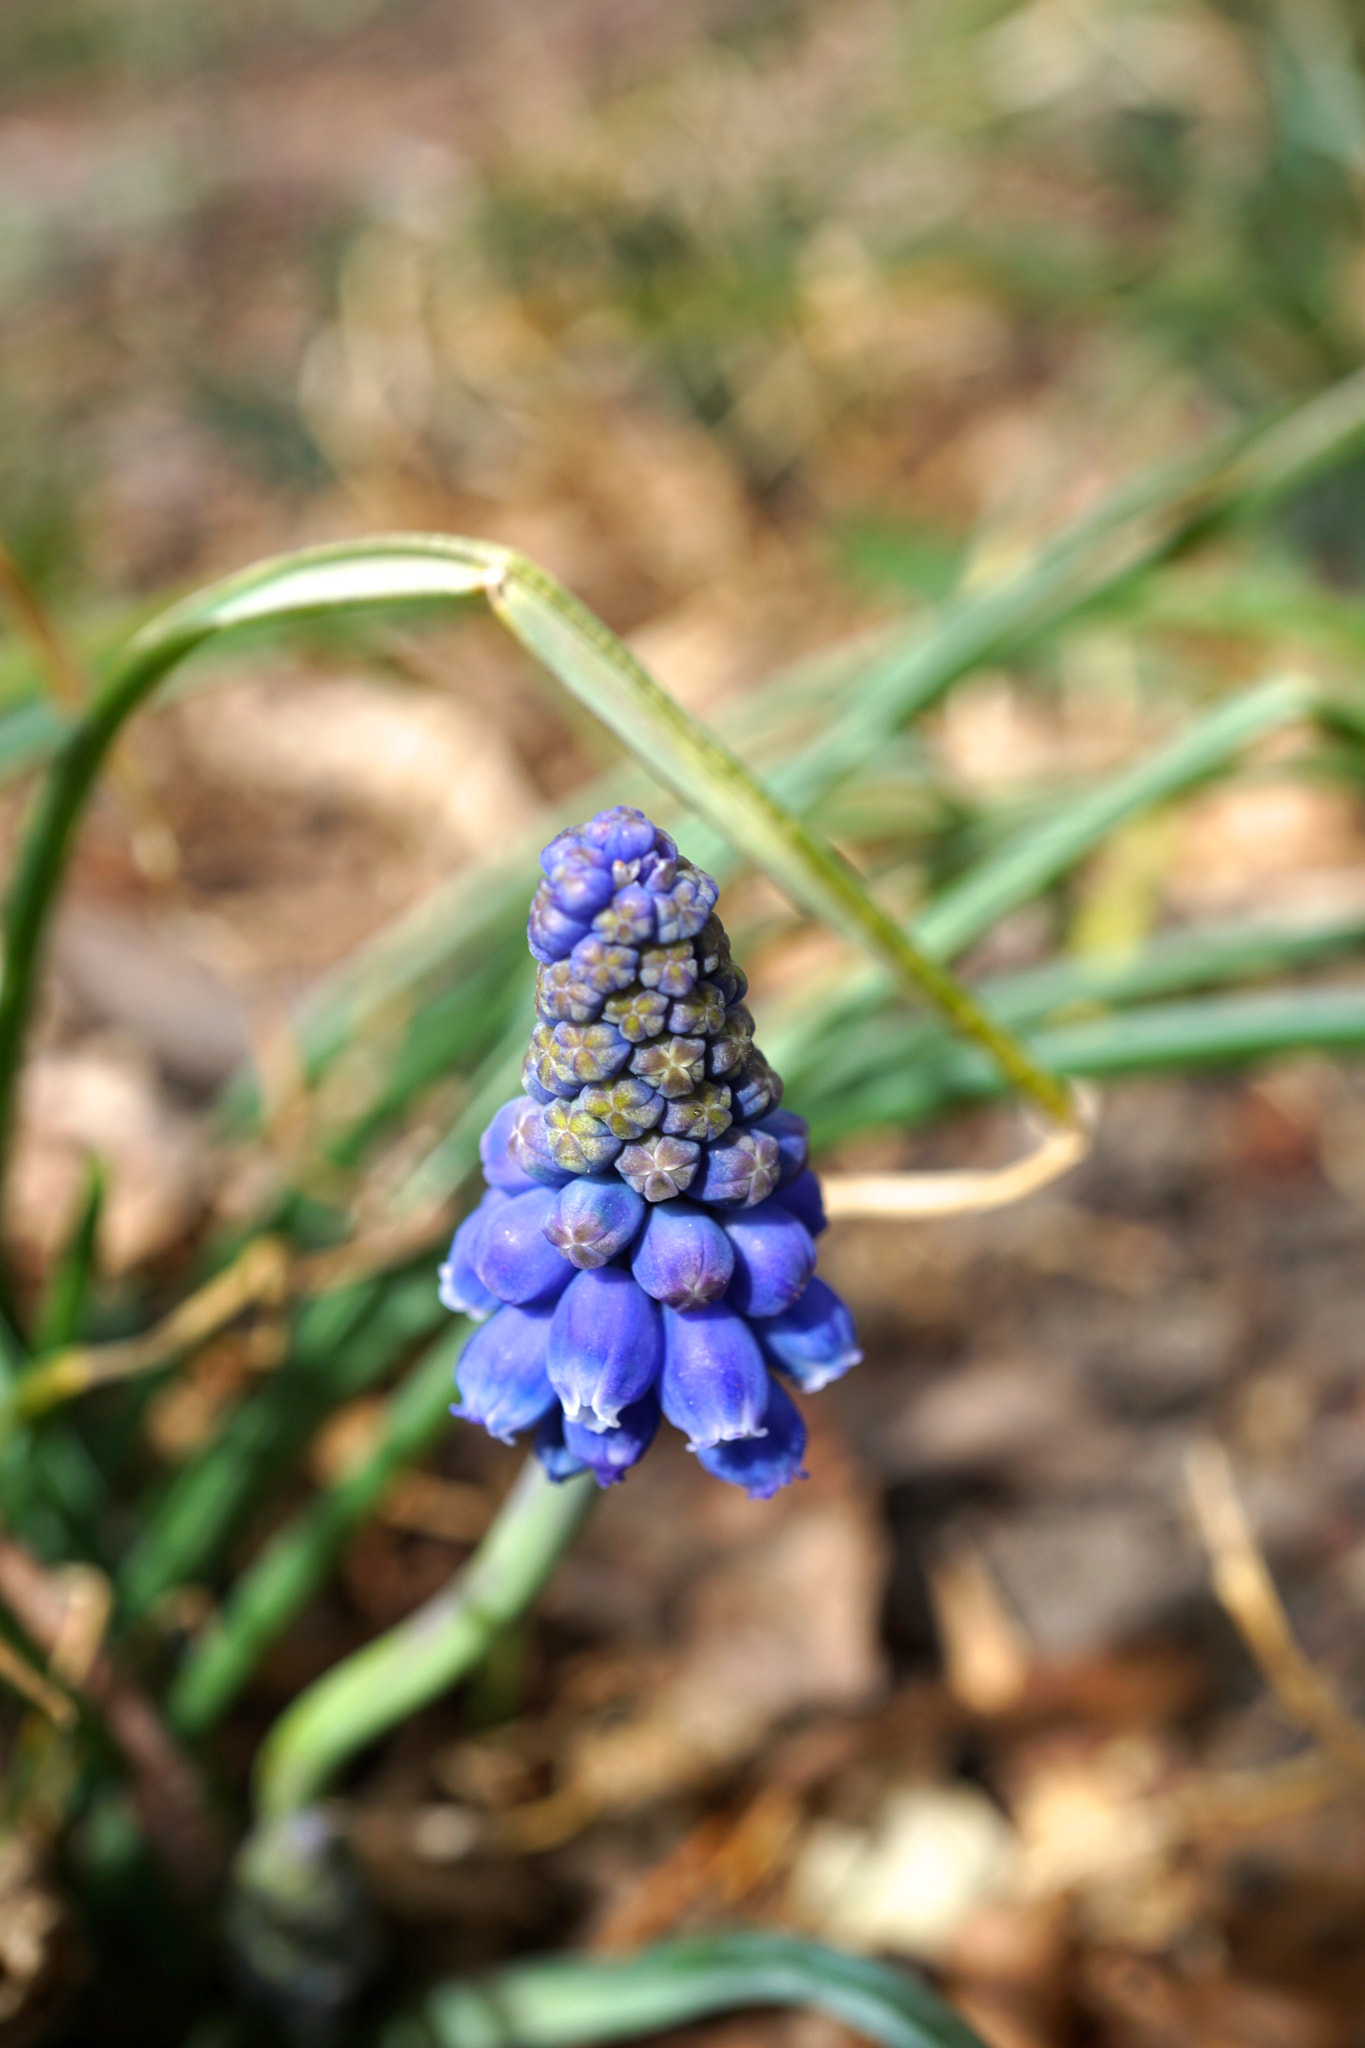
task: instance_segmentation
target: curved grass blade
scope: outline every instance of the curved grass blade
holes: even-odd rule
[[[1311,716],[1319,697],[1313,685],[1295,676],[1271,680],[1213,709],[1156,752],[1064,808],[1040,826],[1026,832],[939,895],[914,921],[915,938],[930,952],[951,959],[1014,908],[1036,896],[1125,823],[1205,781],[1259,739]]]
[[[662,1943],[627,1958],[546,1959],[516,1965],[481,1983],[449,1983],[426,1994],[417,2024],[409,2020],[384,2031],[383,2048],[528,2048],[580,2048],[657,2033],[716,2013],[770,2005],[811,2008],[825,2013],[885,2048],[985,2048],[978,2034],[920,1983],[898,1968],[781,1933],[740,1931]]]
[[[1318,987],[1153,1005],[1103,1018],[1056,1025],[1027,1035],[1027,1043],[1058,1072],[1074,1079],[1102,1079],[1198,1068],[1231,1068],[1293,1052],[1365,1050],[1365,983],[1347,987]],[[813,1145],[827,1145],[851,1129],[921,1122],[956,1102],[988,1099],[1001,1091],[991,1067],[967,1049],[941,1038],[938,1054],[874,1072],[836,1096],[803,1102]]]
[[[1063,959],[981,983],[993,1009],[1017,1030],[1035,1029],[1065,1011],[1119,1008],[1308,968],[1365,945],[1365,908],[1294,921],[1237,920],[1198,926],[1165,934],[1131,956]],[[909,1020],[885,1006],[849,1016],[827,1004],[782,1051],[783,1063],[799,1083],[803,1107],[837,1103],[871,1076],[920,1060],[939,1061],[948,1042],[938,1028]]]
[[[3,979],[0,983],[0,1187],[8,1158],[17,1074],[32,1001],[39,951],[77,823],[101,766],[122,725],[174,667],[216,636],[246,626],[281,623],[367,605],[484,599],[530,651],[665,784],[704,813],[800,903],[853,934],[900,979],[929,997],[958,1028],[984,1046],[1012,1081],[1062,1122],[1070,1116],[1066,1092],[989,1019],[947,971],[923,955],[867,893],[851,866],[813,834],[657,684],[606,627],[541,570],[497,546],[441,536],[397,536],[312,550],[266,563],[196,595],[144,627],[60,748],[26,837],[5,906]]]

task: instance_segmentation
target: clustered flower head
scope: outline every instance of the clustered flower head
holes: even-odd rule
[[[618,1482],[649,1448],[662,1416],[682,1430],[707,1471],[764,1499],[801,1473],[805,1427],[786,1385],[814,1392],[860,1360],[851,1319],[839,1297],[814,1275],[816,1237],[825,1226],[819,1184],[807,1164],[807,1124],[779,1106],[783,1087],[754,1042],[745,983],[714,910],[718,887],[638,810],[620,805],[559,836],[545,849],[528,925],[538,1017],[522,1071],[523,1094],[498,1110],[480,1141],[488,1192],[457,1232],[440,1279],[444,1305],[485,1321],[466,1344],[458,1369],[460,1415],[506,1441],[533,1429],[538,1457],[555,1480],[590,1470],[601,1486]]]

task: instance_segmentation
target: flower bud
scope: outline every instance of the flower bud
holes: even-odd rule
[[[587,921],[610,900],[614,887],[610,863],[600,850],[586,845],[572,832],[559,835],[542,853],[540,863],[556,904],[571,918]]]
[[[528,947],[534,958],[543,965],[548,965],[569,955],[577,942],[588,934],[589,922],[569,915],[558,904],[548,881],[542,881],[533,898],[527,929]]]
[[[657,894],[655,933],[660,944],[667,945],[692,938],[704,928],[717,899],[718,889],[712,878],[688,863],[679,863],[677,875],[665,892]]]
[[[630,1059],[631,1071],[668,1099],[688,1094],[701,1083],[705,1067],[706,1043],[701,1039],[668,1035],[639,1046]]]
[[[858,1346],[851,1316],[841,1298],[818,1277],[811,1279],[801,1297],[787,1309],[758,1325],[756,1333],[771,1363],[788,1375],[803,1391],[816,1392],[862,1361],[863,1353]]]
[[[688,1200],[678,1199],[654,1205],[649,1211],[630,1265],[635,1279],[655,1300],[675,1309],[694,1309],[721,1298],[729,1284],[736,1264],[733,1247],[719,1223],[703,1209]]]
[[[624,1141],[634,1140],[659,1124],[665,1109],[664,1101],[640,1078],[627,1075],[619,1077],[611,1083],[585,1087],[579,1093],[578,1106],[603,1124],[613,1136]]]
[[[693,1037],[710,1037],[720,1032],[724,1025],[726,1014],[725,1001],[718,988],[708,980],[699,980],[687,995],[674,1000],[668,1014],[668,1028],[672,1033]]]
[[[438,1271],[438,1296],[443,1306],[454,1313],[463,1313],[480,1322],[499,1308],[499,1299],[480,1280],[474,1264],[474,1252],[491,1209],[508,1198],[502,1192],[489,1190],[477,1207],[460,1225],[454,1235],[447,1258]]]
[[[752,1046],[738,1077],[732,1076],[730,1082],[735,1116],[748,1122],[762,1118],[781,1101],[782,1082],[757,1046]]]
[[[457,1364],[456,1377],[461,1400],[450,1412],[462,1419],[479,1425],[501,1440],[510,1443],[518,1432],[534,1426],[554,1403],[555,1395],[545,1368],[551,1320],[550,1307],[503,1306],[469,1338]]]
[[[647,944],[655,937],[655,899],[639,884],[631,883],[617,889],[612,899],[592,920],[593,930],[610,943],[637,948]]]
[[[692,1448],[761,1433],[768,1396],[768,1377],[760,1348],[747,1323],[725,1303],[714,1303],[688,1312],[663,1308],[664,1342],[660,1394],[662,1408],[669,1421],[686,1434]]]
[[[534,1028],[521,1070],[521,1083],[526,1094],[543,1106],[560,1097],[575,1096],[580,1085],[554,1034],[560,1027],[540,1022]]]
[[[609,942],[594,932],[578,943],[570,956],[569,965],[576,978],[582,982],[601,1000],[629,986],[635,978],[639,955],[633,947]]]
[[[727,957],[713,966],[709,977],[722,996],[727,1008],[741,1005],[748,991],[747,976]]]
[[[755,1127],[773,1137],[779,1149],[779,1187],[785,1187],[806,1169],[809,1154],[808,1126],[805,1120],[788,1110],[776,1108],[755,1121]]]
[[[713,1078],[725,1078],[738,1073],[748,1059],[752,1043],[754,1027],[753,1018],[743,1003],[735,1003],[727,1010],[722,1028],[710,1041],[707,1050],[707,1070]]]
[[[636,987],[615,996],[605,1004],[604,1015],[632,1045],[638,1045],[658,1036],[665,1028],[669,1010],[669,1000],[659,991]]]
[[[731,1129],[704,1149],[700,1172],[692,1192],[695,1199],[718,1206],[753,1205],[765,1199],[777,1185],[780,1157],[776,1141],[769,1134],[748,1127]]]
[[[544,1229],[547,1239],[566,1260],[579,1269],[598,1269],[627,1248],[638,1234],[646,1212],[645,1200],[615,1174],[577,1178],[558,1193]]]
[[[601,1015],[603,997],[577,975],[574,968],[574,956],[537,968],[535,1004],[538,1017],[549,1026],[559,1022],[586,1023],[594,1021]]]
[[[543,1110],[533,1099],[522,1097],[511,1122],[508,1152],[513,1165],[534,1183],[554,1187],[562,1186],[571,1176],[571,1170],[558,1165],[551,1151]]]
[[[513,1159],[509,1147],[513,1129],[525,1103],[525,1097],[515,1097],[499,1109],[481,1135],[479,1149],[485,1179],[489,1187],[499,1189],[510,1194],[523,1193],[535,1184]]]
[[[695,1142],[656,1131],[623,1149],[616,1162],[617,1172],[650,1203],[666,1202],[683,1193],[691,1184],[697,1170],[701,1149]]]
[[[554,1314],[547,1356],[547,1371],[569,1421],[581,1421],[590,1431],[615,1428],[623,1408],[640,1399],[658,1379],[662,1355],[661,1311],[621,1266],[607,1266],[576,1273],[560,1298]]]
[[[660,1408],[657,1393],[652,1391],[622,1409],[616,1427],[596,1433],[580,1422],[564,1419],[563,1438],[565,1450],[592,1473],[598,1485],[602,1487],[618,1483],[643,1456],[652,1442],[659,1426]]]
[[[712,913],[693,941],[693,950],[702,974],[712,978],[720,966],[730,959],[730,943],[721,920]]]
[[[806,1477],[802,1464],[806,1442],[806,1426],[794,1403],[777,1382],[770,1379],[763,1435],[698,1447],[698,1460],[712,1476],[745,1488],[751,1499],[766,1500],[794,1479]]]
[[[732,1122],[730,1090],[722,1084],[704,1082],[690,1094],[668,1103],[663,1117],[662,1128],[666,1134],[689,1138],[703,1145],[711,1143],[728,1129]]]
[[[617,805],[598,814],[579,829],[576,835],[586,843],[600,849],[610,862],[640,860],[661,839],[667,840],[644,814],[633,806]]]
[[[581,1095],[571,1101],[557,1100],[543,1111],[547,1147],[556,1165],[574,1174],[600,1173],[611,1165],[621,1151],[622,1140],[615,1136],[607,1124],[583,1108]]]
[[[645,949],[640,955],[639,980],[645,988],[657,991],[662,996],[671,1000],[689,995],[697,980],[697,965],[693,945],[685,941],[666,946],[656,946]]]
[[[803,1225],[778,1200],[771,1199],[724,1219],[724,1228],[735,1252],[735,1268],[728,1299],[741,1314],[758,1318],[778,1315],[801,1296],[814,1270],[816,1256],[813,1241]]]
[[[550,1188],[538,1187],[528,1193],[508,1198],[489,1211],[470,1248],[470,1258],[479,1281],[501,1301],[519,1305],[556,1299],[572,1277],[572,1269],[545,1237],[545,1227],[554,1209],[558,1194]]]
[[[803,1223],[813,1238],[821,1234],[827,1227],[820,1185],[816,1174],[808,1168],[780,1188],[780,1202]]]

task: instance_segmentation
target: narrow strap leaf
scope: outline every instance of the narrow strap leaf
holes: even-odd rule
[[[518,1965],[481,1984],[451,1983],[429,1992],[421,2007],[425,2048],[593,2048],[593,2044],[637,2038],[720,2012],[769,2005],[806,2007],[825,2012],[885,2048],[985,2048],[978,2035],[918,1981],[897,1968],[788,1935],[748,1930],[668,1942],[623,1959],[553,1959]],[[400,2024],[386,2034],[384,2048],[406,2048],[414,2033]]]

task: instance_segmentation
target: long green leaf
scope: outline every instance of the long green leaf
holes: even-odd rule
[[[1201,1068],[1231,1067],[1301,1051],[1359,1051],[1365,1048],[1365,983],[1353,987],[1311,988],[1153,1005],[1099,1019],[1063,1024],[1028,1034],[1028,1043],[1057,1071],[1077,1079],[1098,1079]],[[851,1129],[919,1122],[957,1102],[998,1094],[999,1084],[988,1064],[944,1039],[938,1057],[893,1064],[827,1099],[803,1100],[815,1145],[827,1144]]]
[[[666,1942],[626,1958],[552,1959],[518,1964],[481,1983],[452,1982],[425,1995],[417,2024],[402,2021],[384,2034],[384,2048],[568,2048],[638,2038],[718,2013],[772,2005],[815,2008],[887,2048],[985,2048],[978,2035],[920,1983],[899,1969],[780,1933],[747,1930]]]
[[[669,697],[606,627],[541,570],[506,550],[457,538],[416,535],[315,549],[267,563],[198,594],[145,627],[64,743],[49,775],[6,901],[0,1009],[0,1187],[7,1163],[17,1076],[43,935],[70,850],[74,829],[104,758],[125,721],[173,668],[208,641],[230,631],[380,604],[484,599],[525,646],[664,783],[703,813],[800,903],[856,938],[906,984],[926,994],[958,1028],[981,1044],[1013,1082],[1060,1119],[1070,1114],[1067,1097],[980,1008],[947,971],[924,955],[870,896],[849,864],[770,794],[743,765]]]
[[[1212,709],[1157,752],[1061,810],[1051,819],[1026,833],[939,895],[914,922],[917,941],[934,954],[951,959],[1010,911],[1039,893],[1127,822],[1196,787],[1261,738],[1307,717],[1315,707],[1317,692],[1302,679],[1291,677],[1270,681]]]

